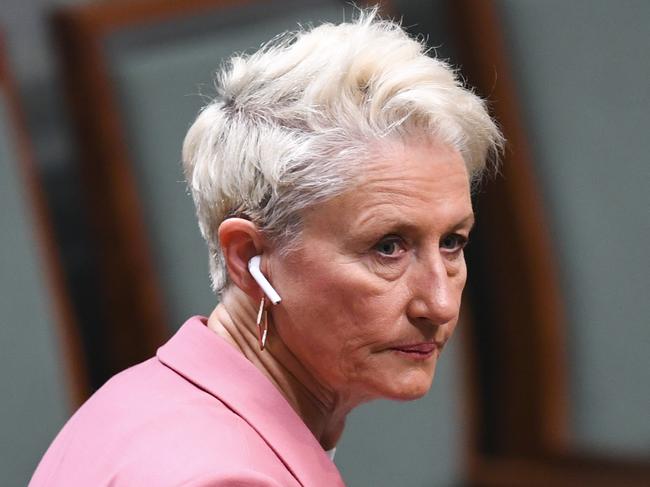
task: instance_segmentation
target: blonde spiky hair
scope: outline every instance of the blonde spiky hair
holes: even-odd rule
[[[377,9],[360,10],[353,22],[336,25],[328,24],[283,34],[250,55],[236,55],[225,64],[217,78],[218,96],[202,110],[186,136],[183,148],[184,170],[196,207],[201,232],[209,247],[211,276],[214,290],[221,293],[227,282],[226,267],[217,236],[220,223],[229,216],[244,216],[257,224],[265,234],[281,246],[299,235],[302,210],[339,194],[354,185],[368,159],[369,145],[391,137],[423,136],[436,138],[458,150],[466,164],[473,184],[479,180],[491,155],[501,148],[502,137],[481,99],[464,87],[458,76],[445,62],[428,56],[423,43],[408,36],[396,22],[378,19]]]

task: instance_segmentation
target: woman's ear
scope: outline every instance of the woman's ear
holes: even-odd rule
[[[248,263],[251,258],[263,253],[263,238],[257,226],[250,221],[240,218],[228,218],[221,223],[218,230],[218,236],[230,280],[247,294],[256,299],[261,298],[261,289],[250,274],[248,268]]]

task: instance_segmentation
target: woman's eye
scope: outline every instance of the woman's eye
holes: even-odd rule
[[[378,242],[374,247],[376,251],[384,256],[388,256],[393,257],[399,254],[404,251],[404,246],[402,240],[398,237],[387,237]]]
[[[440,245],[444,250],[451,252],[457,252],[461,250],[466,246],[468,242],[468,238],[462,235],[456,234],[451,234],[446,236],[441,240]]]

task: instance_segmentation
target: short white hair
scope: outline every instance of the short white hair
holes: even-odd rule
[[[218,96],[204,107],[189,130],[183,145],[183,164],[188,185],[195,203],[200,229],[209,249],[211,278],[214,292],[221,293],[228,281],[225,263],[218,239],[218,226],[227,218],[235,216],[247,218],[256,224],[267,238],[286,251],[288,242],[299,236],[302,211],[353,187],[368,160],[372,144],[393,137],[433,137],[458,150],[466,164],[472,183],[478,181],[492,157],[502,146],[501,134],[487,112],[484,101],[465,87],[453,69],[443,61],[429,56],[422,41],[409,37],[396,22],[378,19],[377,9],[360,10],[352,23],[326,24],[280,35],[252,54],[232,56],[217,74]]]

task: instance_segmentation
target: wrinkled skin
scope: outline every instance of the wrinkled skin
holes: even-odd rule
[[[281,305],[271,308],[274,340],[280,339],[305,369],[300,375],[314,382],[308,388],[323,391],[346,410],[375,397],[408,400],[423,396],[430,388],[440,351],[456,327],[467,272],[463,252],[474,220],[467,169],[459,153],[442,144],[416,140],[409,143],[384,144],[367,166],[360,184],[352,190],[316,207],[305,215],[303,233],[295,251],[285,256],[272,251],[268,261],[268,273],[273,284],[283,298]],[[435,351],[424,359],[397,352],[395,346],[435,341]]]

